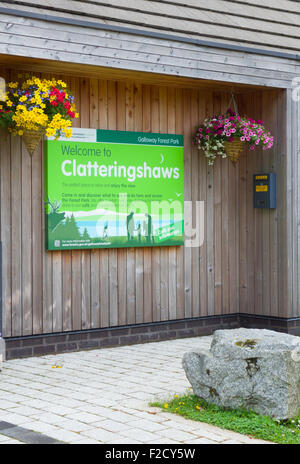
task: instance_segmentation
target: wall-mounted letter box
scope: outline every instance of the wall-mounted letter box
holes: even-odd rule
[[[268,173],[264,174],[254,174],[254,208],[272,208],[272,209],[276,208],[276,174],[272,173]]]

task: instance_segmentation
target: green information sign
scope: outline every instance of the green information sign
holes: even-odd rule
[[[184,180],[183,135],[83,129],[73,129],[72,139],[61,138],[56,141],[50,138],[45,141],[45,197],[46,229],[46,249],[51,250],[159,246],[184,245]]]

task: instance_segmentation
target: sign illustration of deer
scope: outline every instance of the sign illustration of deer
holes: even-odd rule
[[[48,201],[46,202],[45,200],[45,206],[48,205],[50,206],[50,211],[47,215],[47,222],[48,230],[53,231],[54,231],[57,226],[62,222],[65,217],[65,213],[63,212],[58,212],[59,209],[61,205],[61,203],[56,200],[53,202],[51,202],[48,195],[47,196]]]

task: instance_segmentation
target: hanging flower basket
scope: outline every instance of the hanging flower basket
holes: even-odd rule
[[[265,128],[260,120],[256,121],[245,116],[241,116],[229,108],[225,114],[206,119],[197,129],[194,139],[194,143],[199,150],[203,150],[209,165],[213,165],[215,161],[218,157],[223,158],[229,158],[235,164],[236,164],[246,144],[252,151],[257,147],[261,147],[265,150],[269,149],[273,146],[274,138]]]
[[[48,137],[53,136],[58,139],[63,133],[66,137],[72,136],[72,119],[80,116],[75,111],[74,98],[66,88],[68,86],[63,81],[54,79],[50,80],[34,77],[19,75],[19,82],[9,82],[7,86],[8,90],[5,95],[5,101],[0,103],[0,126],[14,135],[21,135],[29,154],[32,155],[42,139],[44,134]]]
[[[30,130],[24,129],[22,137],[25,145],[28,152],[30,156],[32,156],[42,139],[45,133],[45,129],[41,128],[40,129],[34,130]]]
[[[225,151],[227,155],[227,156],[233,164],[236,164],[244,150],[244,142],[243,142],[238,139],[236,139],[230,142],[225,141],[224,143]]]

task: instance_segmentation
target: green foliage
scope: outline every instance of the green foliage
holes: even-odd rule
[[[71,240],[69,239],[78,240],[81,238],[80,230],[73,215],[71,217],[67,217],[64,222],[62,222],[57,226],[53,232],[49,231],[49,238],[51,239],[64,240]]]
[[[270,417],[257,414],[254,412],[242,409],[235,410],[223,408],[213,404],[209,404],[193,395],[187,395],[180,397],[176,396],[168,402],[155,402],[150,405],[154,407],[159,407],[168,412],[178,414],[188,419],[203,422],[225,429],[260,439],[282,444],[300,444],[300,415],[294,419],[284,420],[277,420]]]
[[[82,238],[85,240],[89,240],[90,238],[89,234],[88,233],[87,228],[85,228],[83,233]]]

